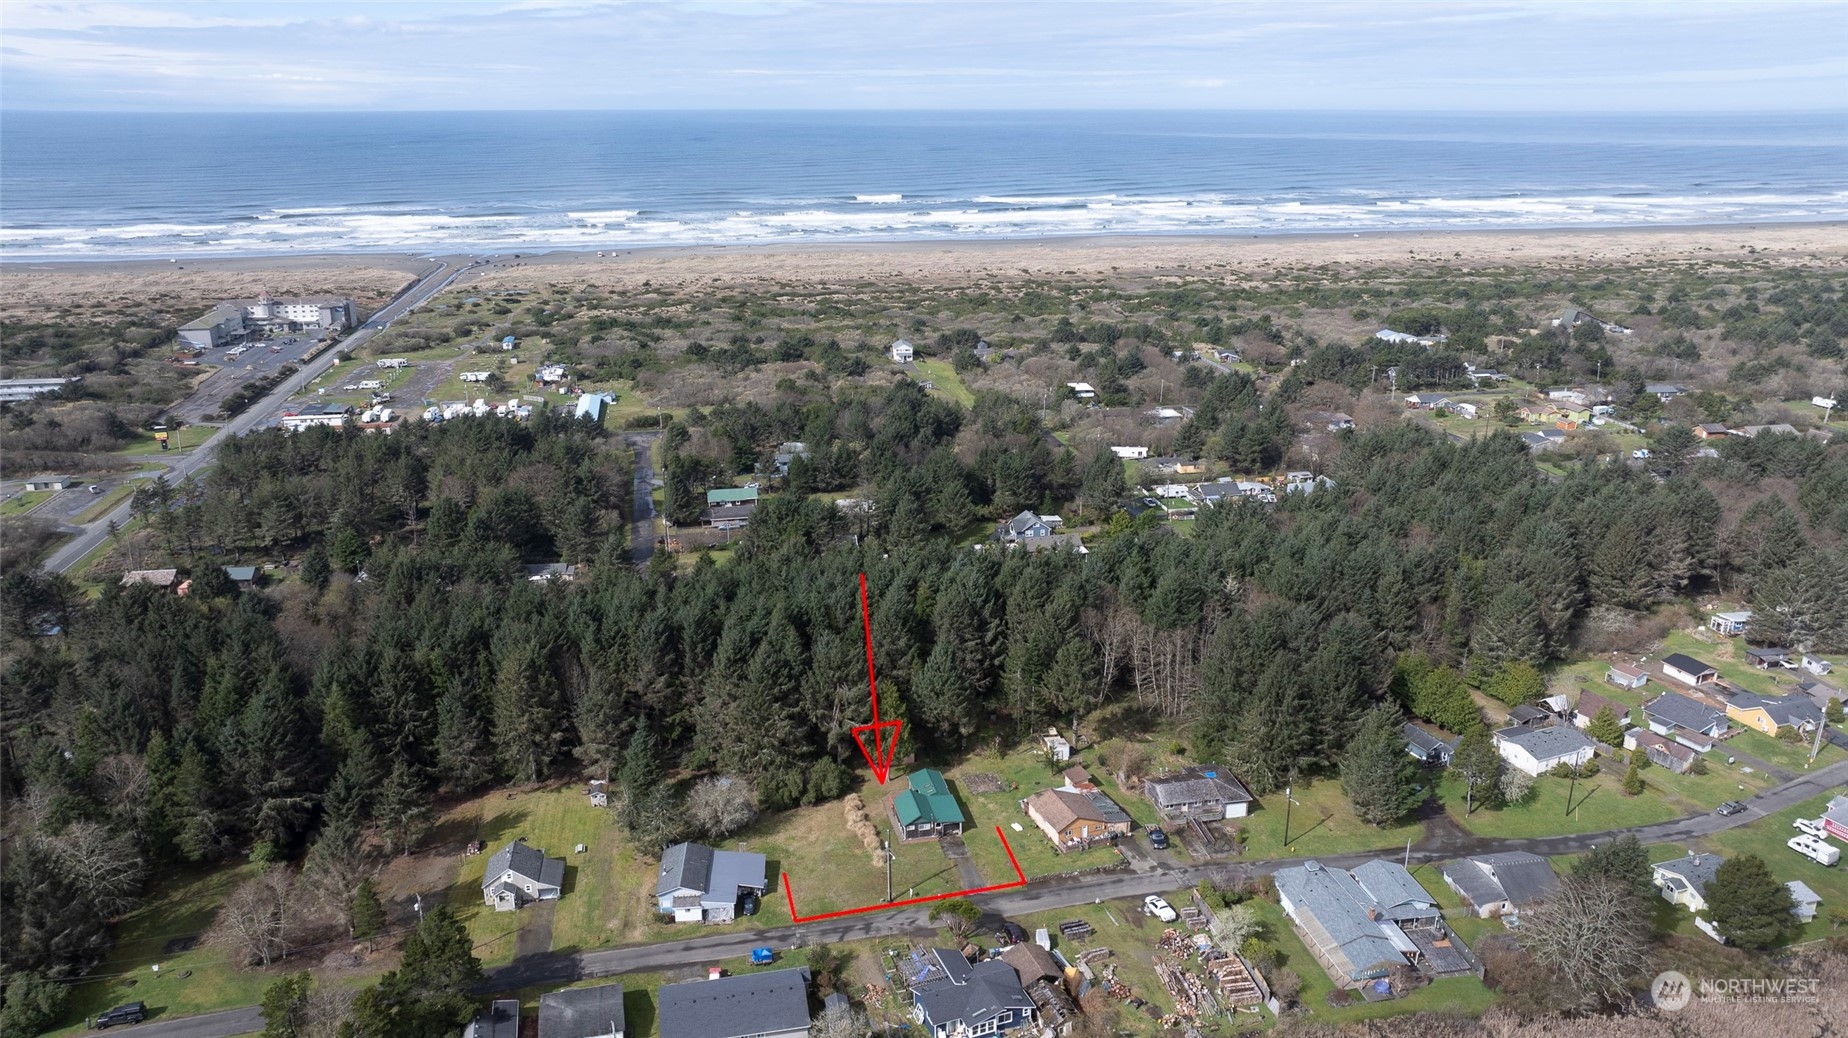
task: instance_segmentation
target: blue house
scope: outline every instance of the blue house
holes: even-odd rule
[[[1035,1020],[1035,1005],[1022,986],[1018,971],[1004,960],[991,958],[971,966],[959,951],[937,947],[924,955],[922,975],[913,979],[914,1014],[934,1038],[946,1038],[951,1035],[1000,1033],[1030,1024]]]
[[[588,418],[598,424],[602,423],[607,405],[613,402],[613,394],[600,393],[585,393],[578,398],[574,416],[578,418]]]

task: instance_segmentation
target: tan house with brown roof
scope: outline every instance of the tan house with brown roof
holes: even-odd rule
[[[1063,789],[1049,789],[1035,793],[1022,802],[1026,814],[1052,842],[1061,847],[1065,847],[1128,833],[1131,825],[1128,821],[1109,822],[1100,807],[1083,794]]]

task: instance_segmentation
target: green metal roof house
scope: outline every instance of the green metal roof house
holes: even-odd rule
[[[894,795],[893,809],[904,840],[932,839],[946,833],[962,834],[966,819],[950,790],[948,782],[941,773],[933,769],[922,769],[908,776],[909,789]]]
[[[759,494],[758,487],[746,487],[742,488],[723,488],[707,490],[707,503],[709,507],[717,505],[753,503],[758,500]]]

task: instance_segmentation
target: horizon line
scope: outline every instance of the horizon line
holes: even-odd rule
[[[0,103],[0,114],[253,115],[292,114],[363,115],[453,114],[692,114],[1098,114],[1103,113],[1416,115],[1486,117],[1509,116],[1570,116],[1583,118],[1653,116],[1697,118],[1765,115],[1848,116],[1848,106],[1801,108],[1715,108],[1687,109],[1659,108],[1480,108],[1248,107],[1172,107],[1150,106],[1093,107],[768,107],[702,106],[668,107],[509,107],[391,108],[363,107],[322,108],[287,106],[257,108],[123,107],[11,107]]]

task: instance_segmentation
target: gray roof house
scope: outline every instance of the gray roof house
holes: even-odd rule
[[[538,1038],[625,1038],[624,990],[622,984],[614,983],[594,987],[570,989],[546,993],[540,999],[538,1022]]]
[[[1440,767],[1448,765],[1460,742],[1460,737],[1453,737],[1448,740],[1415,723],[1407,722],[1403,727],[1403,736],[1409,754],[1423,763]]]
[[[1512,914],[1541,900],[1559,884],[1548,858],[1525,852],[1500,852],[1456,860],[1442,867],[1439,872],[1446,884],[1483,918]]]
[[[1492,737],[1498,752],[1510,765],[1532,776],[1537,776],[1561,764],[1577,767],[1594,757],[1595,749],[1593,741],[1577,728],[1569,726],[1552,726],[1539,728],[1511,727],[1493,731]]]
[[[462,1031],[462,1038],[519,1038],[520,1020],[520,1002],[516,999],[494,1000],[487,1009],[480,1011]]]
[[[728,922],[735,918],[740,900],[747,894],[762,894],[768,887],[766,857],[760,853],[717,850],[696,843],[681,843],[668,848],[663,854],[658,875],[656,895],[659,913],[672,916],[676,922]]]
[[[1646,721],[1651,731],[1670,737],[1693,749],[1704,752],[1713,746],[1713,738],[1726,730],[1728,725],[1725,713],[1677,693],[1670,692],[1644,703],[1643,707]]]
[[[1301,932],[1306,945],[1340,987],[1353,987],[1382,976],[1393,966],[1415,962],[1436,973],[1463,972],[1474,968],[1460,941],[1442,929],[1442,911],[1431,896],[1397,863],[1374,859],[1350,871],[1329,867],[1313,860],[1278,871],[1274,877],[1281,906]]]
[[[1705,910],[1707,906],[1704,896],[1705,888],[1713,879],[1724,858],[1714,854],[1693,854],[1682,858],[1652,865],[1652,879],[1664,899],[1697,913]]]
[[[808,991],[811,975],[806,967],[791,968],[663,985],[657,997],[657,1033],[660,1038],[808,1038],[810,1022]]]
[[[1052,524],[1048,523],[1044,518],[1030,511],[1023,511],[1002,525],[998,533],[1001,539],[1009,542],[1033,538],[1052,536],[1053,531]]]
[[[497,911],[513,911],[532,901],[556,899],[560,896],[565,867],[564,859],[546,857],[542,851],[526,844],[523,838],[513,841],[489,858],[481,885],[485,904]]]
[[[1144,792],[1164,820],[1172,822],[1196,818],[1218,819],[1245,817],[1254,798],[1229,769],[1216,765],[1198,765],[1179,772],[1150,779],[1145,783]]]
[[[915,1016],[935,1038],[947,1038],[952,1035],[1000,1033],[1034,1022],[1036,1006],[1025,990],[1015,967],[1003,959],[988,959],[971,966],[959,951],[935,947],[924,956],[922,974],[911,978]]]

